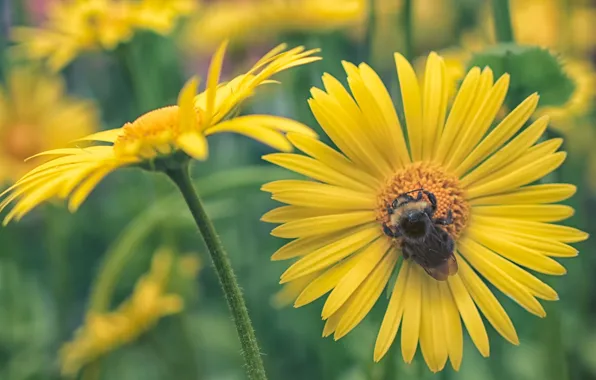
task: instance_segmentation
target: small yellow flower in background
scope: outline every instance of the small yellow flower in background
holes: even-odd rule
[[[571,79],[575,86],[573,94],[567,102],[561,106],[550,106],[540,107],[537,112],[538,115],[549,115],[553,126],[561,132],[566,132],[575,127],[578,128],[583,126],[589,128],[586,124],[586,120],[581,120],[589,114],[596,98],[596,71],[591,62],[584,60],[569,59],[563,62],[563,67],[567,75]]]
[[[251,115],[231,117],[244,100],[252,96],[256,88],[263,84],[272,83],[271,76],[292,67],[302,65],[321,58],[312,56],[317,50],[304,51],[302,46],[285,51],[285,44],[276,47],[259,60],[246,74],[238,76],[229,82],[218,83],[226,47],[224,42],[214,55],[209,70],[205,92],[196,96],[197,78],[190,79],[181,91],[178,100],[178,105],[164,107],[144,114],[131,123],[127,123],[121,128],[100,132],[78,140],[103,143],[98,145],[57,149],[43,152],[36,156],[57,157],[33,169],[0,196],[6,197],[0,204],[0,212],[11,203],[17,201],[4,220],[5,224],[14,218],[19,219],[33,208],[44,201],[54,197],[69,199],[68,208],[74,212],[100,181],[111,172],[125,166],[140,165],[147,167],[180,159],[185,160],[188,156],[203,161],[208,157],[207,137],[219,133],[233,132],[245,135],[283,151],[292,151],[292,146],[285,136],[284,132],[295,132],[311,136],[317,136],[310,128],[293,120],[271,115]]]
[[[168,34],[174,26],[178,18],[192,12],[194,2],[190,0],[173,0],[166,2],[158,0],[121,0],[79,0],[59,1],[55,0],[50,4],[46,21],[39,27],[13,27],[12,38],[17,44],[15,51],[31,59],[46,60],[49,67],[55,71],[60,70],[82,53],[97,50],[112,50],[119,44],[129,41],[137,29],[151,30],[160,34]]]
[[[313,180],[279,180],[262,186],[275,200],[288,204],[264,214],[262,221],[282,224],[272,230],[272,235],[293,240],[274,253],[271,260],[293,260],[279,281],[286,287],[276,300],[279,304],[294,296],[294,307],[303,306],[329,293],[321,314],[326,321],[322,335],[341,339],[361,322],[389,285],[392,291],[374,349],[374,361],[382,360],[401,329],[401,349],[404,360],[411,363],[419,343],[424,359],[433,372],[443,369],[448,358],[456,371],[462,362],[464,326],[482,356],[489,356],[489,340],[481,315],[510,343],[520,343],[512,321],[486,283],[490,283],[536,317],[547,315],[539,300],[557,301],[557,292],[529,271],[560,276],[567,271],[556,259],[576,256],[578,251],[568,244],[588,238],[581,230],[552,223],[568,218],[575,211],[569,206],[553,204],[571,197],[577,189],[571,184],[533,184],[562,164],[567,154],[558,152],[562,139],[540,140],[550,120],[545,115],[523,128],[536,109],[539,96],[533,93],[491,130],[491,126],[504,101],[510,83],[508,74],[496,79],[490,69],[471,68],[464,80],[450,108],[448,98],[451,85],[444,59],[432,52],[425,63],[424,83],[420,84],[411,65],[398,53],[395,57],[405,116],[407,140],[390,96],[378,75],[366,63],[358,66],[344,62],[351,95],[337,79],[327,74],[322,77],[325,90],[314,88],[309,104],[316,119],[339,151],[308,135],[288,134],[289,140],[306,155],[281,153],[268,155],[263,159],[309,177]],[[397,273],[395,284],[389,281]]]
[[[325,1],[311,0],[251,0],[249,1],[219,1],[204,5],[200,13],[187,29],[186,33],[185,42],[192,46],[192,50],[202,50],[211,49],[223,39],[230,39],[233,43],[266,41],[284,32],[299,31],[328,30],[353,26],[365,19],[366,15],[366,0],[329,0]]]
[[[130,1],[130,15],[133,25],[139,28],[144,29],[151,30],[159,34],[165,35],[170,34],[176,25],[179,18],[184,16],[188,16],[197,10],[198,0],[148,0]]]
[[[63,375],[73,376],[84,366],[126,344],[133,342],[141,335],[155,326],[163,317],[181,312],[184,306],[184,300],[177,294],[166,292],[174,260],[173,252],[167,248],[162,248],[154,254],[150,271],[138,280],[131,296],[120,305],[115,311],[100,313],[91,311],[87,314],[84,325],[78,329],[73,340],[64,344],[60,352],[61,367]]]
[[[593,32],[594,21],[596,20],[596,11],[587,6],[577,5],[567,5],[563,2],[558,0],[510,0],[510,8],[513,28],[516,42],[520,44],[536,45],[553,49],[564,53],[585,56],[596,46],[596,36]],[[482,21],[479,23],[481,30],[472,31],[477,34],[483,34],[488,37],[491,42],[495,42],[493,18],[490,7],[488,6],[483,9]]]
[[[65,84],[60,77],[48,74],[30,66],[13,66],[7,73],[5,87],[0,86],[0,185],[15,181],[34,166],[30,163],[23,160],[40,151],[56,148],[97,130],[98,126],[97,110],[92,102],[69,96],[65,93]]]

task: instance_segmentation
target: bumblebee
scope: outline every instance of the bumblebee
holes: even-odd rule
[[[445,281],[448,277],[457,273],[458,267],[454,251],[454,239],[441,227],[453,223],[453,212],[449,209],[445,218],[433,218],[437,208],[437,201],[435,195],[431,192],[421,188],[404,193],[395,198],[391,204],[387,205],[387,209],[390,219],[389,223],[383,225],[384,234],[392,238],[402,238],[400,243],[404,259],[411,259],[422,267],[433,278],[440,281]],[[417,192],[416,198],[409,194]],[[422,197],[426,196],[427,200]]]

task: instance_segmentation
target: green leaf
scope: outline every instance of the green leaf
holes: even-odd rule
[[[495,45],[479,53],[475,53],[469,63],[469,67],[478,66],[482,68],[488,66],[492,69],[496,78],[508,72],[511,76],[508,104],[511,108],[536,91],[540,96],[540,106],[559,106],[565,104],[571,97],[575,89],[575,84],[567,75],[559,58],[548,50],[537,46],[525,46],[507,43]]]

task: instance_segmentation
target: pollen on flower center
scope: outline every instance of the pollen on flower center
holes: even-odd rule
[[[464,191],[456,177],[448,173],[444,169],[437,165],[421,162],[412,164],[396,173],[386,184],[378,196],[377,205],[377,221],[384,223],[389,223],[389,216],[387,212],[387,205],[400,195],[413,190],[422,188],[434,194],[437,200],[436,217],[446,217],[448,210],[452,210],[453,223],[443,228],[454,238],[458,238],[468,222],[470,206],[465,199]]]
[[[144,158],[152,158],[160,154],[164,155],[172,152],[172,142],[180,134],[179,117],[179,106],[168,106],[151,111],[141,116],[131,123],[125,124],[122,129],[122,133],[117,139],[114,144],[114,150],[119,155],[127,155],[140,156]]]

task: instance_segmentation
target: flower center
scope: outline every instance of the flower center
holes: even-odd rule
[[[18,161],[21,162],[39,152],[41,145],[37,134],[32,126],[25,124],[18,124],[11,127],[10,125],[2,137],[2,145],[7,155],[12,157]]]
[[[470,207],[465,198],[464,191],[456,177],[448,173],[444,169],[437,165],[424,162],[417,162],[399,171],[391,178],[387,182],[385,186],[378,196],[377,207],[377,220],[385,225],[391,221],[386,208],[399,196],[417,189],[423,189],[431,193],[436,197],[437,207],[434,218],[446,218],[450,209],[453,217],[453,223],[442,227],[455,239],[458,238],[468,222]],[[410,193],[415,199],[417,192]],[[424,200],[429,201],[425,196]]]
[[[114,149],[116,154],[122,156],[136,156],[149,159],[154,158],[160,155],[168,155],[172,153],[175,140],[180,134],[179,115],[179,106],[169,106],[151,111],[141,116],[131,123],[127,123],[123,126],[121,135],[117,139],[114,144]]]

